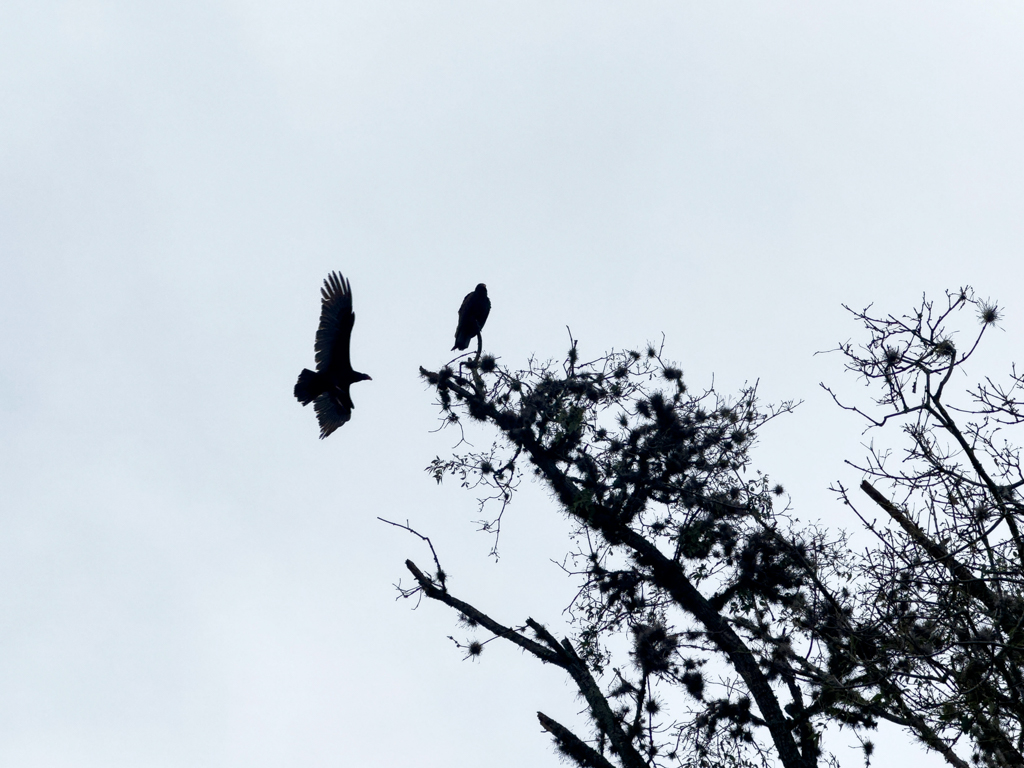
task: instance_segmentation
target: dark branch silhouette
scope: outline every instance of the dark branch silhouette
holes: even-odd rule
[[[997,384],[987,377],[972,385],[968,367],[985,334],[1000,320],[1001,310],[965,287],[936,302],[924,298],[913,312],[902,316],[850,310],[867,334],[858,346],[849,342],[838,346],[848,369],[866,382],[874,405],[849,404],[828,390],[841,407],[860,416],[874,435],[865,461],[852,465],[865,475],[859,489],[886,515],[880,521],[861,508],[855,495],[839,483],[832,487],[877,538],[877,545],[858,564],[858,607],[827,641],[832,653],[862,667],[878,686],[885,708],[903,714],[912,733],[958,768],[969,764],[952,750],[971,748],[972,763],[987,768],[1024,766],[1024,535],[1019,527],[1024,509],[1019,490],[1024,484],[1019,448],[1009,440],[1024,423],[1024,378],[1012,368],[1008,383]],[[903,451],[898,460],[885,441],[894,427],[901,430]],[[854,633],[870,642],[852,643]]]

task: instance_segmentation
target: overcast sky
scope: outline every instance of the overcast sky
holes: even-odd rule
[[[796,414],[765,429],[754,463],[788,488],[796,515],[840,527],[857,525],[826,490],[863,451],[859,424],[830,404],[816,384],[841,381],[841,359],[813,354],[857,335],[841,303],[900,313],[928,294],[969,284],[1007,308],[981,372],[999,376],[1024,341],[1024,10],[1019,3],[363,2],[284,0],[4,0],[0,5],[0,631],[0,766],[75,768],[340,766],[446,768],[558,764],[534,712],[571,722],[581,705],[563,676],[493,642],[479,662],[465,661],[446,635],[464,636],[445,607],[394,601],[405,558],[429,563],[423,544],[375,518],[407,519],[434,539],[458,593],[510,624],[532,616],[558,630],[572,588],[549,560],[561,554],[563,524],[546,495],[528,487],[507,514],[501,561],[489,560],[490,539],[475,531],[476,501],[454,483],[438,487],[422,468],[453,448],[454,434],[433,434],[437,413],[416,369],[447,362],[461,296],[484,281],[494,302],[484,343],[509,366],[565,353],[569,325],[585,356],[661,339],[692,385],[733,389],[756,379],[766,400],[804,399]],[[356,312],[352,363],[374,379],[354,386],[354,419],[326,441],[290,393],[299,369],[311,365],[322,278],[335,268],[351,279]],[[939,765],[897,732],[873,761],[874,767]],[[858,752],[837,746],[843,765],[862,765]]]

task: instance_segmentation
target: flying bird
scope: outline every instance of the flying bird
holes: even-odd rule
[[[482,283],[476,286],[475,290],[465,296],[458,313],[459,318],[455,338],[455,343],[451,350],[466,350],[472,338],[480,334],[488,316],[491,306],[490,300],[488,299],[486,285]]]
[[[321,290],[322,302],[320,321],[315,340],[315,352],[316,372],[306,369],[300,373],[293,393],[303,406],[313,403],[321,430],[320,439],[325,438],[349,420],[354,406],[350,394],[350,387],[353,383],[372,379],[369,375],[353,370],[350,361],[350,339],[355,317],[352,308],[352,296],[349,282],[339,273],[333,272],[328,275]]]

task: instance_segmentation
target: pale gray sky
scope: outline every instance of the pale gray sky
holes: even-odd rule
[[[554,566],[562,523],[543,493],[527,490],[508,513],[501,563],[488,561],[489,539],[474,532],[475,500],[454,485],[439,487],[421,470],[454,439],[432,433],[436,415],[416,368],[448,361],[458,302],[478,282],[487,282],[493,303],[485,345],[511,366],[565,352],[568,324],[587,354],[661,338],[694,387],[714,381],[726,391],[757,378],[766,399],[805,399],[797,414],[765,431],[755,462],[788,488],[797,515],[854,528],[855,524],[825,490],[862,451],[858,425],[829,405],[816,383],[840,380],[841,360],[812,354],[856,334],[840,303],[905,311],[926,292],[970,284],[1008,308],[985,373],[1001,374],[1024,340],[1024,141],[1024,9],[1017,3],[423,2],[5,0],[0,9],[0,435],[0,765],[43,767],[512,766],[557,764],[534,711],[570,721],[581,706],[560,674],[492,643],[480,663],[464,662],[449,640],[454,617],[440,606],[394,602],[404,559],[428,560],[416,539],[376,522],[376,515],[409,520],[435,540],[461,594],[512,623],[529,615],[558,628],[570,588]],[[334,268],[351,278],[357,313],[352,362],[375,379],[355,386],[353,421],[320,442],[313,413],[290,397],[297,371],[311,363],[320,281]],[[875,767],[939,765],[897,733],[872,762]],[[845,765],[860,765],[857,753],[839,749]]]

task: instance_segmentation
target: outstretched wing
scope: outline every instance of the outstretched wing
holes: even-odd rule
[[[347,384],[343,387],[334,387],[317,397],[314,402],[314,406],[319,424],[321,429],[320,438],[325,438],[338,428],[350,420],[352,413],[352,406]]]
[[[350,356],[350,338],[354,320],[351,291],[349,283],[340,273],[331,272],[325,280],[322,290],[322,304],[320,321],[315,340],[315,359],[317,371],[351,371]],[[350,413],[338,425],[348,420]],[[320,410],[318,404],[317,409],[319,415]]]

